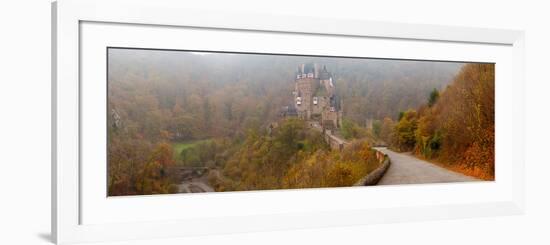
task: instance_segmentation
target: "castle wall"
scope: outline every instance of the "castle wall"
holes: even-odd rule
[[[323,126],[324,128],[339,127],[338,118],[339,120],[338,112],[326,110],[322,112],[322,120]],[[329,122],[333,123],[331,124],[333,125],[328,125]]]
[[[329,108],[329,101],[328,97],[323,96],[319,96],[318,99],[318,104],[312,106],[313,114],[317,114],[321,115],[324,110],[328,110]]]
[[[294,97],[298,97],[299,94],[301,98],[301,105],[296,105],[298,113],[302,118],[306,119],[310,118],[313,111],[313,95],[317,88],[318,82],[315,78],[302,78],[297,81],[296,85],[298,94]]]

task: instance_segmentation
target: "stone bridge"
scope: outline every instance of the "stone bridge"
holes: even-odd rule
[[[329,144],[332,149],[336,149],[342,151],[348,144],[349,146],[349,142],[346,141],[333,134],[331,130],[325,130],[324,137],[326,142]]]
[[[323,133],[324,138],[327,143],[332,148],[330,149],[343,150],[348,144],[349,146],[349,142],[341,138],[333,133],[332,130],[323,130],[323,129],[319,123],[314,121],[308,122],[308,124],[311,128],[312,128],[322,133]]]

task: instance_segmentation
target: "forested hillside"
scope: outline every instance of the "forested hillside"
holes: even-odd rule
[[[379,119],[389,117],[395,120],[399,111],[416,108],[425,102],[425,98],[433,88],[441,90],[451,81],[462,65],[461,63],[404,61],[394,60],[327,58],[292,56],[228,54],[140,50],[109,49],[109,107],[117,110],[122,118],[128,122],[140,122],[141,131],[149,137],[159,137],[154,132],[160,128],[180,133],[174,136],[182,140],[203,138],[209,136],[224,136],[243,133],[244,128],[264,125],[277,117],[280,108],[292,102],[291,92],[294,85],[294,74],[299,64],[313,62],[328,66],[334,75],[338,96],[344,99],[344,113],[345,117],[363,125],[366,118]]]
[[[467,64],[460,71],[454,79],[441,93],[434,89],[426,99],[426,103],[416,109],[412,108],[401,113],[396,123],[390,118],[385,119],[383,124],[382,137],[396,149],[402,151],[413,151],[419,156],[441,163],[445,166],[472,176],[488,180],[494,180],[495,142],[495,100],[494,64]]]
[[[336,92],[343,101],[343,116],[347,126],[343,132],[348,140],[364,137],[363,131],[368,119],[375,120],[376,136],[382,138],[391,133],[384,121],[398,121],[399,112],[421,107],[426,102],[426,98],[434,88],[440,91],[446,88],[463,65],[462,63],[406,61],[373,59],[357,59],[264,55],[207,53],[125,49],[108,49],[109,194],[116,195],[166,193],[176,192],[177,188],[173,169],[178,166],[208,166],[216,168],[215,176],[209,176],[210,182],[219,190],[263,189],[324,186],[330,181],[334,185],[347,185],[369,170],[354,168],[352,163],[338,167],[326,164],[322,169],[335,175],[345,170],[348,177],[338,177],[338,181],[327,177],[312,179],[310,185],[295,182],[298,175],[303,177],[306,172],[321,174],[312,170],[308,162],[322,162],[328,159],[344,159],[348,162],[357,161],[356,153],[329,153],[317,150],[327,146],[315,140],[315,133],[303,128],[288,149],[283,146],[289,139],[278,138],[278,132],[268,136],[267,127],[280,119],[281,108],[293,103],[292,96],[296,69],[300,64],[314,62],[325,66],[330,69],[335,79]],[[290,124],[296,126],[299,122],[281,122],[282,129]],[[362,156],[367,160],[370,156],[365,151]],[[254,171],[264,174],[254,176]]]

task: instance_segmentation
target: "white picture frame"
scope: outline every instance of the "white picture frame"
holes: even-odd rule
[[[189,10],[185,2],[165,0],[160,1],[146,0],[121,1],[105,0],[62,0],[52,3],[52,224],[52,237],[57,244],[65,243],[160,238],[181,236],[349,225],[521,214],[524,210],[524,68],[524,35],[522,31],[363,21],[287,16],[268,16],[234,12],[214,12]],[[258,192],[200,196],[201,202],[230,202],[236,206],[240,200],[299,200],[304,197],[322,202],[327,195],[338,196],[342,200],[352,200],[358,194],[384,199],[372,206],[331,203],[307,210],[305,205],[296,208],[285,205],[279,208],[268,203],[256,203],[267,207],[247,213],[243,211],[225,215],[220,214],[170,217],[168,212],[157,220],[151,220],[145,215],[138,220],[116,215],[116,211],[103,210],[107,215],[92,222],[86,222],[84,211],[97,204],[85,205],[88,195],[83,186],[83,178],[91,168],[83,168],[83,114],[83,95],[91,92],[80,83],[88,78],[80,72],[86,68],[82,54],[88,52],[82,48],[93,40],[94,32],[83,31],[83,25],[102,23],[137,27],[135,35],[148,28],[169,27],[163,33],[169,33],[176,29],[204,30],[215,33],[228,31],[238,33],[336,38],[343,42],[347,39],[376,39],[382,42],[418,42],[420,46],[425,42],[437,42],[441,47],[466,44],[470,47],[497,47],[494,52],[506,53],[486,60],[498,61],[496,77],[497,101],[508,101],[506,115],[497,109],[497,149],[504,157],[497,157],[497,177],[495,183],[482,183],[457,185],[401,186],[368,189],[352,188]],[[141,202],[136,209],[147,210],[147,205],[154,207],[182,201],[185,197],[181,195],[135,197],[131,202]],[[428,200],[430,194],[447,192],[451,190],[472,195],[459,194],[454,198]],[[405,192],[416,193],[419,200],[411,200],[404,204],[402,199],[391,197]],[[480,61],[484,59],[482,51],[476,55],[460,56],[455,53],[455,59]],[[144,38],[143,43],[133,45],[167,45],[157,40]],[[499,178],[499,160],[508,162],[501,168],[503,178]],[[498,66],[500,61],[508,68],[500,74]],[[445,57],[445,53],[438,53],[426,58]],[[383,56],[387,58],[395,57],[387,52]],[[110,45],[104,41],[97,41],[102,45]],[[320,52],[314,49],[302,52]],[[410,58],[419,57],[410,52]],[[92,216],[102,217],[95,211]],[[107,209],[111,206],[98,206]],[[226,48],[240,49],[236,46]],[[220,46],[211,48],[220,50]]]

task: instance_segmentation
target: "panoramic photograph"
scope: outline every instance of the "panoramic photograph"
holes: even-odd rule
[[[166,50],[109,47],[107,51],[107,196],[271,190],[309,188],[358,187],[366,186],[495,181],[495,63],[486,63],[295,55]]]

